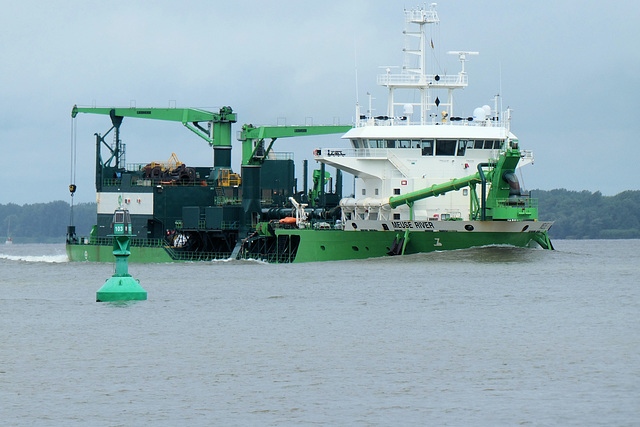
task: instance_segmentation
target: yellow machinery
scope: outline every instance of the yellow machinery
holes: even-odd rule
[[[241,183],[241,179],[239,174],[231,172],[231,169],[220,169],[218,176],[218,185],[222,187],[239,186]]]

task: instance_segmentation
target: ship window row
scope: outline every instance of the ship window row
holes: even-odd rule
[[[504,140],[484,139],[476,139],[472,140],[464,139],[419,139],[404,140],[400,139],[352,139],[353,148],[404,148],[421,149],[423,156],[431,156],[435,154],[437,156],[464,156],[467,150],[490,149],[502,149]]]

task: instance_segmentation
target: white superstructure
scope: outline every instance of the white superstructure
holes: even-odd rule
[[[466,188],[418,201],[413,206],[413,219],[408,206],[402,206],[392,209],[387,204],[388,198],[474,174],[479,164],[496,160],[502,150],[518,141],[509,128],[510,113],[498,114],[497,97],[493,108],[486,105],[475,109],[471,116],[455,116],[453,91],[469,85],[464,61],[478,52],[459,51],[447,52],[457,56],[461,63],[461,71],[454,75],[427,73],[427,57],[434,48],[432,39],[427,36],[428,26],[437,26],[439,21],[434,2],[428,10],[421,8],[405,11],[406,25],[405,63],[399,73],[393,74],[391,67],[378,77],[378,84],[388,89],[387,113],[383,116],[373,116],[369,106],[369,114],[362,114],[358,106],[356,126],[342,137],[351,143],[351,149],[325,149],[316,151],[314,159],[356,176],[354,197],[340,201],[344,221],[351,219],[378,220],[434,220],[451,218],[470,219],[470,190]],[[419,94],[418,102],[400,102],[401,90]],[[534,162],[531,151],[522,151],[523,157],[518,166]]]

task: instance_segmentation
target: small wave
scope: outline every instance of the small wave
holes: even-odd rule
[[[68,262],[68,258],[66,254],[52,255],[14,255],[0,254],[0,259],[3,259],[11,261],[18,261],[40,263],[63,263]]]
[[[270,263],[266,261],[258,259],[251,258],[245,259],[239,259],[227,258],[225,259],[215,259],[210,261],[210,262],[215,263],[224,263],[243,264],[241,263],[250,264],[257,264],[270,265]]]

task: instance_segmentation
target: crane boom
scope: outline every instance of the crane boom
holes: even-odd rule
[[[72,110],[72,117],[75,118],[78,113],[84,113],[108,115],[121,121],[123,117],[129,117],[181,122],[186,127],[208,142],[211,146],[231,146],[231,124],[236,122],[236,116],[231,107],[222,107],[218,113],[215,113],[204,110],[191,108],[122,108],[100,107],[82,107],[74,106]],[[199,122],[206,122],[212,125],[207,129],[200,125]]]
[[[260,164],[272,147],[274,142],[279,138],[303,136],[308,136],[323,135],[347,132],[353,127],[349,125],[283,126],[266,126],[256,127],[245,124],[243,126],[238,139],[243,142],[243,154],[242,165]],[[262,145],[265,138],[271,139],[269,146],[265,150]],[[262,150],[265,152],[260,156],[256,155],[258,150]]]

